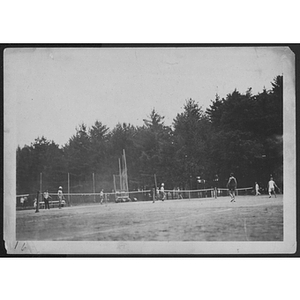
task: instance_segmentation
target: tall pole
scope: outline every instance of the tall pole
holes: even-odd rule
[[[42,193],[42,173],[40,173],[40,193]]]
[[[154,174],[154,179],[155,185],[155,189],[157,189],[157,183],[156,174]]]
[[[93,186],[94,200],[94,204],[96,202],[95,195],[95,175],[93,172],[92,176],[93,174]]]
[[[69,206],[71,206],[70,201],[70,175],[68,172],[68,202]]]
[[[127,193],[128,189],[128,181],[127,168],[126,157],[125,153],[125,149],[123,149],[124,162],[125,174],[125,183],[126,187],[125,188]]]
[[[116,191],[116,184],[115,175],[113,175],[114,189],[115,193]]]
[[[155,189],[153,189],[154,194],[153,195],[153,202],[155,202],[155,197],[158,197],[158,195],[156,195],[157,191],[157,181],[156,174],[154,174]]]
[[[122,191],[122,178],[121,167],[121,163],[119,158],[119,169],[120,183],[120,191]]]

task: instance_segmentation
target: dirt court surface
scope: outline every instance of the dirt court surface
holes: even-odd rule
[[[235,203],[231,203],[229,197],[212,198],[185,200],[171,200],[151,202],[140,202],[97,204],[81,206],[58,208],[47,210],[42,209],[37,213],[33,210],[17,211],[16,226],[16,236],[19,241],[41,240],[62,241],[283,241],[283,198],[280,194],[276,198],[264,196],[238,196]]]

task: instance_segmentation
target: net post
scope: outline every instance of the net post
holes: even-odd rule
[[[39,212],[39,193],[41,192],[37,191],[36,204],[36,209],[35,213]]]
[[[155,203],[155,195],[156,189],[154,188],[152,189],[153,199],[153,203]]]
[[[189,201],[191,199],[190,194],[190,189],[189,192]]]

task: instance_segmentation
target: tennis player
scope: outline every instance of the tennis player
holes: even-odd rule
[[[20,203],[23,210],[24,208],[25,198],[23,196],[20,198]]]
[[[227,185],[226,185],[229,190],[229,193],[231,197],[231,202],[235,202],[235,193],[237,186],[237,182],[236,178],[235,178],[233,173],[231,173],[228,181]]]
[[[160,192],[162,201],[166,200],[165,199],[165,198],[164,183],[161,184]]]
[[[45,209],[50,209],[49,200],[50,198],[51,200],[51,195],[50,197],[49,193],[47,189],[43,194],[44,201],[45,205]]]
[[[258,182],[255,182],[255,188],[256,196],[257,196],[262,194],[259,192],[259,186]]]
[[[158,188],[157,186],[156,191],[156,200],[159,200],[160,196],[159,186]]]
[[[62,201],[64,198],[63,192],[62,191],[62,187],[60,186],[58,190],[57,196],[58,196],[59,205],[59,209],[61,209],[62,205]]]
[[[102,188],[100,192],[100,204],[103,204],[104,197],[104,193]]]
[[[275,186],[278,190],[278,187],[273,179],[273,177],[271,177],[269,182],[268,183],[268,187],[269,197],[270,199],[273,192],[274,195],[276,199],[276,197]]]
[[[216,174],[213,179],[213,183],[214,191],[215,198],[217,198],[218,188],[219,179],[218,174]]]

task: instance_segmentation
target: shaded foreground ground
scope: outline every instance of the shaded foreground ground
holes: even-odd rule
[[[110,203],[102,205],[96,205],[69,207],[60,209],[41,210],[38,214],[33,211],[17,211],[16,228],[16,239],[28,241],[34,240],[95,241],[283,241],[283,198],[281,194],[276,198],[265,196],[238,196],[235,203],[231,203],[229,197],[186,200],[174,200],[151,202],[119,203]]]

